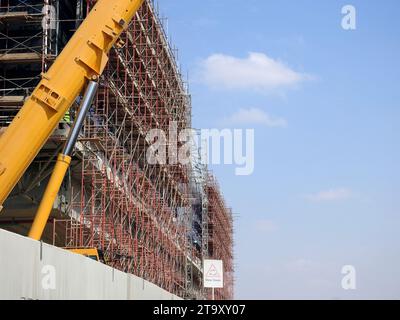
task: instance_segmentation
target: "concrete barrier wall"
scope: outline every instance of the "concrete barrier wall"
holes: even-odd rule
[[[22,236],[0,229],[0,299],[75,299],[79,300],[92,299],[104,299],[113,300],[117,299],[128,300],[149,300],[153,299],[168,300],[176,300],[181,299],[151,283],[133,275],[124,273],[80,255],[71,253],[65,250],[32,240]]]

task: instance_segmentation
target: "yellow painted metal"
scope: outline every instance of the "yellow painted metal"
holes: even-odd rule
[[[71,157],[61,154],[59,154],[54,170],[49,181],[37,212],[32,226],[29,232],[28,237],[36,240],[40,240],[46,225],[52,209],[55,199],[56,198],[65,175],[71,162]]]
[[[91,258],[97,261],[100,261],[100,259],[98,251],[96,248],[67,248],[68,251],[78,254],[83,255],[87,257]]]
[[[107,55],[123,31],[128,25],[144,0],[99,0],[73,36],[47,73],[42,75],[42,79],[13,121],[0,138],[0,207],[54,130],[61,119],[83,89],[87,80],[98,78],[103,71],[108,60]]]

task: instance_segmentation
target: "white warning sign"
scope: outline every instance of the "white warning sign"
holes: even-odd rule
[[[204,276],[204,287],[207,288],[223,288],[223,261],[221,260],[204,260],[204,268],[203,272]]]

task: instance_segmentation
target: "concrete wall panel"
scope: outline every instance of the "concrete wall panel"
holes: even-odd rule
[[[0,299],[76,299],[80,300],[91,299],[101,299],[144,300],[148,299],[175,300],[180,298],[147,281],[133,275],[127,274],[80,255],[71,253],[65,250],[32,240],[22,236],[0,229]]]

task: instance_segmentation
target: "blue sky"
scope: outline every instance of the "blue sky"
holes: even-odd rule
[[[168,31],[172,41],[179,49],[179,59],[184,71],[188,72],[193,103],[193,123],[195,128],[219,128],[223,126],[255,129],[255,171],[252,176],[237,177],[232,166],[212,166],[228,203],[239,215],[235,224],[236,299],[319,298],[323,299],[400,298],[400,153],[399,149],[400,91],[400,1],[376,1],[247,0],[245,5],[239,0],[206,0],[202,1],[166,0],[159,3],[161,13],[168,17]],[[352,264],[357,270],[357,290],[344,291],[341,286],[341,267]],[[346,3],[356,7],[357,30],[345,31],[341,26],[341,9]]]

